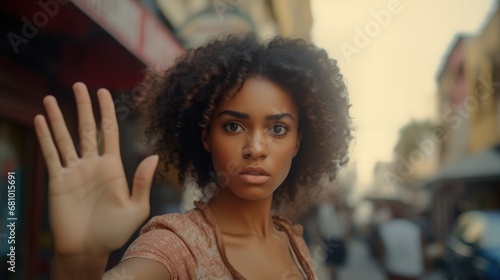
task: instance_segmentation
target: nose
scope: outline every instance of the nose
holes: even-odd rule
[[[264,133],[254,132],[255,133],[250,133],[246,139],[245,145],[244,145],[242,153],[243,157],[248,160],[264,159],[267,157],[268,153],[266,142],[266,139]]]

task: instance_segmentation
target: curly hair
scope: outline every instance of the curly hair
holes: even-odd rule
[[[155,153],[159,154],[165,173],[173,166],[178,173],[179,183],[183,184],[188,177],[195,179],[199,187],[203,189],[213,180],[210,174],[214,174],[211,154],[204,149],[201,140],[202,131],[209,126],[213,112],[223,97],[234,95],[240,90],[247,79],[254,77],[261,77],[277,83],[290,94],[299,110],[299,132],[302,136],[299,151],[293,160],[289,174],[273,195],[273,206],[279,205],[284,201],[294,202],[300,188],[314,188],[321,178],[327,176],[330,180],[334,179],[340,166],[347,164],[351,132],[348,100],[346,87],[336,61],[328,57],[326,51],[301,39],[289,39],[278,36],[268,41],[263,40],[253,33],[239,35],[229,35],[211,40],[204,46],[189,50],[175,61],[174,65],[166,70],[156,71],[149,69],[143,82],[139,94],[138,105],[144,115],[147,126],[145,133],[148,141],[155,140]]]

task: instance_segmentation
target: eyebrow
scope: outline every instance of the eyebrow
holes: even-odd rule
[[[233,116],[233,117],[241,119],[250,119],[250,116],[246,113],[230,110],[224,110],[218,114],[218,117],[225,115]],[[272,121],[279,120],[284,118],[288,118],[292,120],[295,120],[295,118],[292,114],[288,113],[279,113],[281,114],[266,115],[265,118],[266,121]]]
[[[224,115],[227,115],[232,116],[236,118],[243,119],[248,119],[250,118],[248,114],[236,111],[230,110],[224,110],[218,114],[218,117],[220,117]]]
[[[266,121],[272,121],[279,120],[284,118],[288,118],[294,121],[295,117],[289,113],[279,113],[281,114],[270,115],[266,115],[265,117]]]

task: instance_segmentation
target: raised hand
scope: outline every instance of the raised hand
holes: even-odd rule
[[[43,115],[37,115],[34,119],[35,129],[49,173],[49,186],[50,224],[54,236],[55,250],[59,256],[104,255],[122,246],[147,217],[150,211],[149,196],[153,175],[158,162],[158,155],[150,156],[140,163],[134,175],[132,192],[129,191],[120,155],[118,127],[113,100],[108,90],[100,89],[97,93],[101,114],[101,127],[103,138],[103,153],[99,155],[97,139],[97,130],[90,97],[86,86],[82,83],[76,83],[73,87],[77,105],[80,145],[81,149],[80,156],[76,150],[57,102],[53,96],[46,96],[43,101],[51,128],[51,132]]]

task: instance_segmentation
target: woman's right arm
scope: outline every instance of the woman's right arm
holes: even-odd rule
[[[121,280],[125,279],[142,280],[171,280],[170,274],[166,268],[159,263],[149,259],[143,258],[131,258],[123,261],[113,268],[105,273],[102,279],[105,280]]]
[[[144,258],[130,258],[123,261],[103,274],[107,262],[107,258],[87,258],[83,256],[71,258],[55,256],[52,271],[52,279],[56,280],[63,279],[91,279],[114,280],[123,280],[127,279],[140,280],[171,280],[170,274],[166,268],[158,262]]]
[[[111,95],[107,90],[101,89],[97,93],[101,115],[101,129],[103,143],[98,143],[97,130],[90,97],[86,86],[82,83],[76,83],[73,87],[77,105],[80,150],[78,154],[55,97],[51,96],[44,97],[43,102],[47,112],[48,123],[43,115],[37,115],[34,120],[35,129],[48,170],[49,178],[49,201],[50,223],[53,235],[55,256],[53,264],[52,279],[102,279],[109,253],[123,246],[133,233],[147,218],[150,210],[149,199],[151,184],[158,161],[158,156],[147,157],[139,165],[135,173],[131,192],[128,186],[124,171],[120,153],[118,125],[113,101]],[[169,279],[169,273],[163,266],[151,260],[134,258],[124,261],[104,275],[104,279],[127,279],[123,275],[135,276],[134,280],[147,279]],[[103,152],[99,153],[99,146],[103,146]]]

